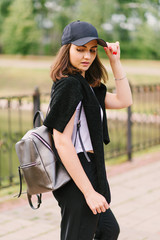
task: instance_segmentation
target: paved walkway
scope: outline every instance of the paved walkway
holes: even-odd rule
[[[134,159],[132,163],[127,163],[112,167],[108,167],[108,173],[112,194],[112,203],[111,207],[119,222],[121,229],[119,240],[160,240],[160,152],[150,154]],[[0,240],[59,240],[59,228],[60,216],[59,209],[55,200],[51,194],[46,194],[44,198],[43,203],[40,209],[35,211],[29,207],[26,201],[26,197],[24,196],[19,200],[10,201],[0,204]]]

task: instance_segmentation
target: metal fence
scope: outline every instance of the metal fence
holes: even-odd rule
[[[127,154],[130,161],[132,157],[132,153],[141,150],[148,148],[152,146],[160,144],[160,84],[156,85],[146,85],[132,86],[133,101],[133,105],[126,110],[115,110],[117,111],[111,110],[107,111],[108,117],[108,121],[109,129],[110,133],[111,143],[105,147],[106,159],[120,156],[121,155]],[[109,91],[113,91],[112,89]]]
[[[105,160],[123,155],[127,155],[130,161],[132,157],[132,153],[155,145],[160,144],[160,85],[146,85],[144,86],[132,86],[133,99],[134,103],[132,106],[127,109],[119,110],[107,110],[108,123],[111,142],[105,148]],[[19,164],[15,151],[15,144],[24,134],[28,129],[32,128],[33,113],[40,108],[44,114],[46,113],[50,96],[50,94],[40,94],[37,88],[32,96],[24,96],[0,97],[0,188],[6,186],[16,183],[18,180],[17,168]],[[114,89],[109,89],[110,93],[114,91]]]

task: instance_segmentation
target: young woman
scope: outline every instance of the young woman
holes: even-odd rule
[[[97,30],[90,24],[86,22],[77,21],[71,23],[65,27],[62,37],[62,45],[51,71],[51,76],[54,82],[52,89],[52,99],[50,111],[43,124],[48,127],[53,133],[56,148],[63,164],[70,175],[72,180],[62,187],[53,193],[61,209],[61,214],[62,218],[61,225],[61,240],[90,240],[94,239],[107,240],[117,240],[119,233],[119,226],[110,208],[110,192],[105,169],[103,143],[109,143],[109,139],[105,109],[118,109],[126,107],[132,104],[132,98],[130,89],[127,78],[120,61],[120,49],[119,42],[113,43],[107,43],[103,40],[98,38]],[[110,93],[106,91],[106,86],[101,83],[102,78],[105,81],[107,77],[107,73],[104,67],[98,58],[97,49],[98,44],[104,47],[104,50],[108,56],[115,79],[116,93]],[[80,115],[81,123],[80,130],[81,138],[77,133],[77,122]],[[83,152],[87,151],[87,157]],[[84,146],[84,149],[81,143],[81,139]]]

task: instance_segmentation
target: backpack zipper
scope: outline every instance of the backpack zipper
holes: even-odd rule
[[[51,147],[40,135],[35,132],[32,132],[31,135],[33,135],[39,139],[53,154],[53,151]]]

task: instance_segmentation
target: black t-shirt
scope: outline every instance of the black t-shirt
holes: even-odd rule
[[[51,98],[52,96],[52,100],[50,106],[50,111],[48,115],[47,115],[43,124],[51,130],[49,131],[53,131],[53,129],[55,129],[61,132],[63,132],[65,128],[65,127],[70,120],[74,113],[78,104],[83,98],[81,86],[80,82],[75,78],[71,76],[68,77],[64,78],[63,78],[55,83],[53,84]]]

